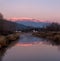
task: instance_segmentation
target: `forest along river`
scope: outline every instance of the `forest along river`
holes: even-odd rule
[[[45,40],[41,39],[37,37],[32,36],[32,34],[30,33],[25,33],[21,35],[20,34],[20,39],[18,41],[15,45],[10,47],[11,48],[4,49],[3,48],[1,52],[0,50],[0,61],[60,61],[60,46],[58,46],[54,45],[54,46],[49,42],[48,42]]]

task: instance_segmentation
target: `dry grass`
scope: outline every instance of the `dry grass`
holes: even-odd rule
[[[37,32],[32,34],[32,35],[39,37],[48,39],[53,40],[59,40],[60,42],[60,32]]]
[[[8,35],[6,36],[2,36],[1,34],[0,39],[0,48],[4,46],[6,46],[10,43],[18,39],[20,35],[19,33],[15,33],[13,34]]]

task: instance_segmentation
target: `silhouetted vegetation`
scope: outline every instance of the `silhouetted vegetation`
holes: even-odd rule
[[[16,26],[17,24],[13,22],[5,20],[6,19],[0,19],[0,34],[4,34],[2,35],[7,34],[9,34],[14,32],[15,30],[16,32]]]
[[[56,23],[53,23],[48,26],[46,26],[46,29],[45,27],[46,31],[60,31],[60,24]]]
[[[53,31],[60,31],[60,24],[56,23],[48,23],[50,24],[46,26],[41,28],[35,28],[33,29],[39,32],[44,31],[42,32]]]

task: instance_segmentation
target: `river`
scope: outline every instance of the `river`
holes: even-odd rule
[[[21,34],[19,39],[18,42],[17,42],[13,45],[7,48],[1,49],[0,52],[0,61],[60,61],[60,46],[59,45],[55,45],[52,43],[40,38],[32,36],[32,34],[30,33],[23,33],[25,34]]]

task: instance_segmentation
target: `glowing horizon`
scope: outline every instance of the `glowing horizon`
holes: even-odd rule
[[[28,21],[26,20],[30,21],[39,22],[47,22],[47,20],[41,20],[32,18],[22,17],[20,18],[7,18],[7,20],[14,21],[14,22],[18,20],[21,21],[26,21],[24,20]]]

